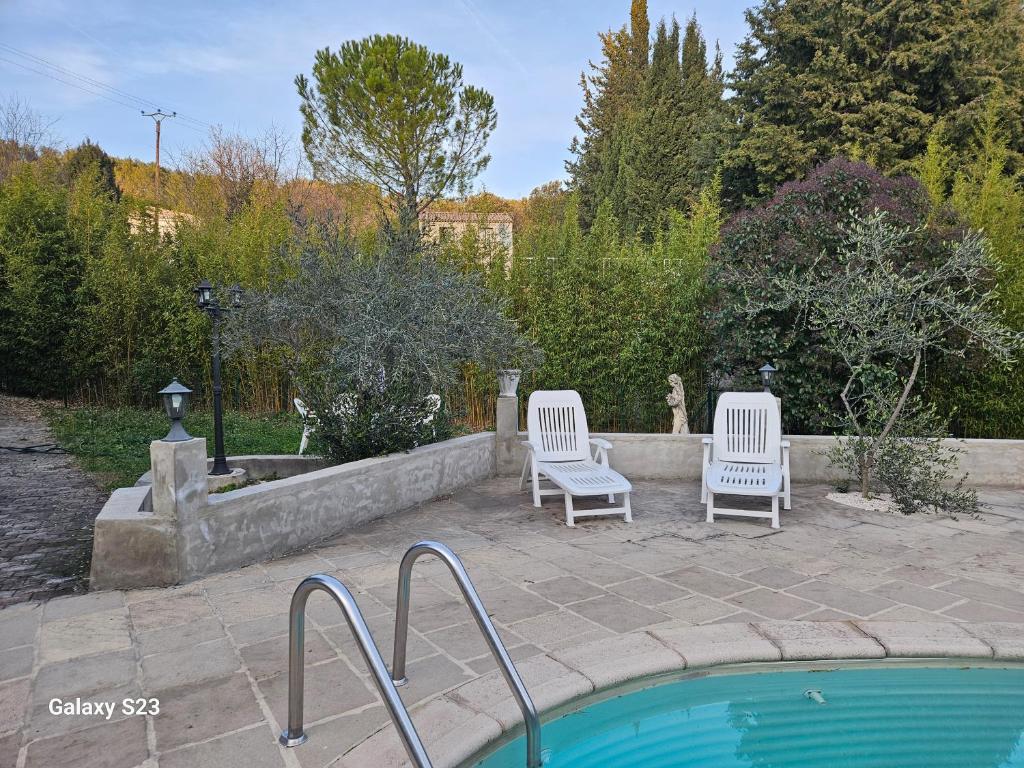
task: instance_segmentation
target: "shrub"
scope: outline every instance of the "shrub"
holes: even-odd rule
[[[908,265],[915,270],[944,257],[943,242],[956,234],[960,225],[952,216],[932,217],[928,195],[920,184],[910,177],[887,178],[866,164],[838,158],[819,166],[803,181],[783,184],[771,200],[732,217],[723,228],[719,243],[712,248],[710,263],[713,297],[711,313],[713,364],[719,378],[731,388],[756,387],[755,371],[768,359],[780,370],[773,388],[785,401],[784,418],[787,431],[814,434],[834,430],[843,407],[837,398],[843,382],[842,361],[825,345],[821,333],[801,322],[797,305],[776,306],[771,274],[788,274],[798,283],[812,265],[834,262],[844,241],[846,228],[858,217],[877,211],[885,212],[894,224],[911,228],[913,263]],[[751,312],[751,305],[760,302],[759,310]]]
[[[314,223],[300,232],[302,256],[298,273],[275,288],[251,293],[244,308],[233,315],[227,327],[226,346],[237,354],[274,346],[282,351],[302,397],[317,415],[320,444],[333,460],[347,461],[409,448],[451,433],[444,414],[425,424],[430,409],[425,399],[457,385],[463,366],[476,365],[491,371],[499,367],[529,367],[536,358],[535,350],[518,332],[501,299],[485,289],[478,277],[438,262],[430,250],[406,250],[407,237],[384,242],[373,253],[358,249],[351,240]]]
[[[746,277],[747,285],[764,284],[769,290],[767,304],[748,298],[746,313],[756,315],[766,305],[775,311],[795,313],[805,327],[817,334],[829,356],[842,362],[839,371],[845,380],[838,395],[845,412],[845,428],[854,438],[832,452],[840,464],[855,468],[865,498],[871,493],[874,477],[888,488],[904,513],[934,507],[952,512],[976,509],[977,501],[958,484],[952,492],[944,489],[957,458],[937,441],[946,428],[933,407],[924,406],[914,392],[924,359],[928,354],[962,358],[969,348],[983,348],[1005,362],[1021,347],[1022,336],[1004,326],[990,286],[993,266],[981,235],[969,233],[943,247],[944,258],[925,260],[918,251],[920,230],[897,225],[888,213],[878,211],[851,224],[835,259],[822,255],[801,274],[771,270]]]

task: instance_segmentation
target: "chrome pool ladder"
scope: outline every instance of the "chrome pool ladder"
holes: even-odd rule
[[[293,593],[290,608],[288,727],[278,739],[284,747],[295,747],[308,739],[303,729],[304,637],[305,606],[310,595],[318,589],[327,592],[341,609],[388,712],[398,731],[406,751],[416,768],[433,768],[428,755],[396,687],[406,684],[406,660],[412,569],[416,559],[427,554],[437,556],[450,570],[508,685],[524,717],[527,745],[526,768],[541,768],[541,731],[538,713],[521,678],[498,635],[463,564],[450,548],[439,542],[421,541],[408,549],[401,561],[397,594],[393,665],[389,673],[352,594],[338,579],[324,574],[312,575],[303,580]]]

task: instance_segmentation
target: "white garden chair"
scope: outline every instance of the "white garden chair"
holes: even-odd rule
[[[303,421],[303,431],[298,451],[298,455],[302,456],[308,446],[309,438],[314,430],[314,425],[310,410],[300,398],[296,397],[293,401],[294,406]]]
[[[771,528],[779,528],[779,496],[784,496],[784,509],[791,509],[789,461],[789,441],[781,438],[781,417],[779,403],[771,393],[726,392],[720,395],[715,412],[713,437],[704,437],[703,479],[701,501],[707,504],[707,522],[714,522],[715,515],[750,517],[771,519]],[[715,508],[715,493],[771,498],[771,511],[744,510]]]
[[[532,476],[533,505],[540,508],[543,495],[564,495],[567,526],[574,527],[576,517],[602,516],[623,514],[625,522],[632,522],[630,503],[631,483],[609,466],[607,453],[613,446],[603,438],[590,438],[582,400],[576,390],[557,391],[535,391],[530,395],[528,407],[528,440],[522,442],[528,451],[520,481],[520,491],[523,487],[528,470]],[[573,497],[605,496],[610,503],[614,503],[616,494],[623,494],[623,506],[600,509],[574,510]],[[550,481],[554,488],[541,487],[541,481]],[[596,451],[591,455],[591,445]]]

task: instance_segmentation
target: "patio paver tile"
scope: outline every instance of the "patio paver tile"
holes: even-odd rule
[[[625,598],[650,607],[677,600],[686,596],[689,592],[657,578],[644,576],[607,587],[608,591]]]
[[[994,604],[1017,612],[1024,613],[1024,593],[1004,587],[1000,587],[969,579],[960,579],[942,587],[944,591],[951,592],[971,599]]]
[[[246,666],[255,679],[259,680],[287,672],[289,647],[289,639],[287,634],[258,643],[241,647],[240,652]],[[326,641],[320,632],[306,628],[304,634],[306,664],[315,664],[336,656],[335,651]]]
[[[768,588],[775,589],[784,589],[811,579],[812,577],[787,568],[773,565],[750,571],[742,572],[742,578]]]
[[[875,588],[870,592],[901,603],[932,611],[940,610],[964,599],[957,595],[903,581],[893,581]]]
[[[51,663],[71,658],[103,652],[128,648],[133,646],[124,609],[113,609],[44,623],[41,630],[39,655],[41,663]]]
[[[22,677],[31,673],[33,665],[34,649],[32,645],[25,645],[0,652],[0,682]]]
[[[975,601],[971,601],[952,607],[941,612],[944,615],[960,620],[976,622],[1013,622],[1024,623],[1024,614],[998,606],[983,603]]]
[[[0,684],[0,733],[6,733],[19,729],[24,722],[26,705],[29,696],[30,680],[26,678],[15,680]]]
[[[265,725],[260,725],[160,755],[160,768],[254,768],[283,768],[286,764],[273,734]]]
[[[191,647],[147,656],[142,659],[143,687],[146,692],[154,692],[187,684],[226,677],[239,668],[240,663],[228,638],[222,638]]]
[[[670,618],[665,614],[645,607],[616,595],[606,595],[572,604],[569,609],[612,631],[622,633],[666,621]]]
[[[244,673],[238,673],[220,680],[188,685],[159,692],[160,714],[153,718],[157,749],[162,752],[184,745],[204,740],[263,721],[263,716]]]
[[[149,757],[145,717],[130,717],[125,719],[111,722],[101,722],[97,725],[70,733],[40,739],[28,745],[25,768],[117,768],[135,768]]]
[[[720,598],[743,591],[755,588],[756,584],[751,582],[724,575],[699,566],[690,566],[662,574],[661,578],[688,589],[712,597]]]
[[[373,703],[377,700],[376,693],[341,660],[337,659],[316,665],[307,665],[305,673],[305,719],[310,723]],[[278,723],[287,723],[288,674],[281,674],[258,682],[258,687],[265,697]]]
[[[603,589],[586,582],[574,576],[562,576],[530,585],[530,589],[551,602],[563,605],[598,596],[605,593]]]
[[[42,606],[37,604],[28,604],[10,608],[4,608],[3,619],[0,623],[0,650],[34,643],[43,612]]]
[[[844,586],[821,580],[814,580],[791,588],[786,591],[792,594],[816,602],[828,607],[862,617],[866,617],[895,605],[892,601],[882,597],[855,590]]]
[[[33,704],[43,704],[52,697],[69,698],[130,684],[135,681],[137,673],[137,661],[132,649],[73,659],[41,667],[35,678],[33,688]]]
[[[773,619],[790,619],[815,610],[818,606],[814,603],[791,596],[785,593],[763,588],[760,588],[727,598],[727,602],[758,615]]]

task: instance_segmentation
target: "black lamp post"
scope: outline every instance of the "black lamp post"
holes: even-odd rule
[[[193,438],[186,432],[181,422],[187,411],[188,400],[192,391],[183,385],[175,378],[170,384],[158,392],[162,397],[165,410],[171,422],[171,428],[162,441],[171,442],[187,441]]]
[[[241,289],[237,284],[229,288],[231,299],[231,306],[222,306],[215,294],[210,281],[203,279],[194,290],[198,306],[210,316],[212,323],[212,365],[215,444],[214,449],[214,463],[210,474],[217,475],[231,474],[225,455],[222,410],[221,358],[220,345],[220,322],[223,316],[233,309],[241,306]]]
[[[769,363],[765,363],[759,370],[759,372],[764,390],[763,391],[767,393],[771,393],[771,385],[777,370],[776,368]]]

